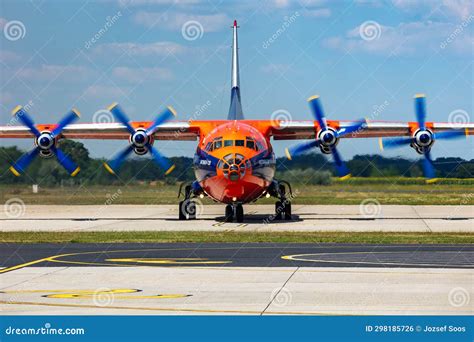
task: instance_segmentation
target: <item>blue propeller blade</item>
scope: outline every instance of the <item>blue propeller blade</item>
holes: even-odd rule
[[[129,145],[117,155],[117,157],[109,163],[104,162],[104,166],[111,174],[115,174],[118,171],[128,155],[133,151],[133,146]]]
[[[426,108],[426,104],[425,95],[421,94],[417,94],[415,97],[415,111],[418,124],[420,129],[425,129]]]
[[[302,143],[297,145],[286,149],[285,151],[287,158],[291,160],[293,156],[295,156],[299,155],[308,150],[318,146],[319,144],[318,140],[313,140],[308,142]]]
[[[424,153],[423,164],[422,162],[423,167],[424,175],[428,180],[427,179],[428,182],[433,179],[435,178],[435,171],[432,159],[429,151],[428,151]]]
[[[38,154],[40,149],[37,147],[24,154],[10,167],[10,171],[16,176],[21,176],[19,175],[25,171],[25,170]]]
[[[402,138],[382,139],[381,140],[381,147],[384,148],[394,148],[403,145],[408,145],[412,142],[413,138],[411,137],[400,137]]]
[[[51,132],[53,136],[53,137],[57,137],[66,126],[70,124],[76,120],[80,117],[80,113],[75,109],[73,109],[59,122],[55,129]]]
[[[108,107],[108,109],[114,116],[120,122],[124,125],[125,125],[130,134],[134,134],[135,133],[135,129],[130,125],[130,121],[126,115],[117,103],[115,103]]]
[[[362,119],[358,121],[349,126],[339,129],[336,134],[337,137],[341,137],[350,133],[356,132],[360,130],[363,130],[366,126],[367,128],[367,123],[366,119]]]
[[[311,97],[308,100],[310,107],[314,117],[322,130],[326,129],[326,122],[321,102],[320,101],[319,96],[316,95]]]
[[[167,107],[163,112],[159,114],[153,123],[148,127],[146,131],[147,135],[150,135],[154,133],[157,127],[166,122],[175,116],[176,116],[176,114],[175,110],[171,107]]]
[[[51,150],[56,156],[58,161],[67,171],[70,175],[74,177],[80,170],[80,169],[64,152],[60,149],[53,146]]]
[[[338,176],[343,179],[349,178],[351,175],[349,170],[343,161],[336,148],[332,148],[331,152],[333,156]]]
[[[26,126],[28,127],[33,134],[37,137],[41,134],[38,130],[34,124],[33,120],[31,119],[29,115],[23,107],[19,106],[14,109],[12,113]]]
[[[147,146],[152,156],[154,161],[164,170],[165,170],[165,175],[168,175],[175,167],[175,165],[171,165],[170,161],[165,157],[156,149],[151,145],[149,143]]]
[[[462,137],[467,135],[465,130],[453,130],[451,131],[447,131],[436,133],[434,135],[434,139],[453,139]]]

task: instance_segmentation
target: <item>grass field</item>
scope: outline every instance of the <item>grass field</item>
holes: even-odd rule
[[[401,244],[437,244],[441,243],[452,244],[474,244],[474,234],[460,233],[391,233],[369,232],[360,233],[338,232],[316,232],[308,233],[286,232],[273,232],[269,233],[257,232],[153,232],[146,232],[0,232],[0,242],[7,243],[119,243],[124,242],[147,243],[172,243],[181,242],[214,243],[222,242],[229,243],[254,243],[258,242],[279,243],[338,243]]]
[[[334,180],[331,185],[319,186],[315,185],[293,184],[293,189],[296,194],[292,203],[299,204],[359,204],[363,200],[369,198],[376,199],[382,204],[431,205],[474,205],[474,179],[465,180],[444,179],[434,184],[425,184],[423,179],[419,178],[353,178],[345,182]],[[73,187],[40,188],[39,193],[33,194],[30,185],[0,185],[0,191],[3,202],[11,198],[19,198],[27,204],[68,204],[73,205],[96,204],[103,204],[110,201],[114,204],[174,204],[178,202],[177,195],[179,185],[169,185],[158,183],[142,185],[81,186]],[[274,204],[275,198],[258,200],[260,204]]]

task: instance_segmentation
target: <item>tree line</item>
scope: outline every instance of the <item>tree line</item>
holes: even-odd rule
[[[63,140],[59,142],[61,149],[71,157],[81,168],[81,172],[73,178],[60,166],[54,157],[50,159],[38,158],[32,163],[23,176],[17,178],[8,170],[9,166],[25,152],[15,147],[0,147],[0,184],[33,184],[40,183],[44,185],[72,185],[76,184],[103,185],[113,184],[119,182],[131,183],[136,182],[149,182],[160,180],[170,184],[185,181],[191,181],[195,179],[192,167],[192,157],[170,157],[171,162],[177,165],[172,174],[165,176],[163,171],[146,157],[132,158],[126,161],[117,176],[111,175],[103,168],[104,159],[91,158],[89,152],[81,142],[69,140]],[[353,176],[366,177],[389,177],[393,176],[416,177],[422,177],[422,166],[421,161],[402,158],[389,158],[378,155],[357,155],[346,162]],[[327,157],[317,153],[311,153],[295,157],[291,161],[283,157],[277,159],[277,170],[276,177],[282,179],[306,181],[311,178],[313,184],[326,184],[331,175],[335,174],[332,162]],[[445,178],[472,178],[474,174],[474,160],[468,160],[452,158],[437,158],[434,162],[437,176]]]

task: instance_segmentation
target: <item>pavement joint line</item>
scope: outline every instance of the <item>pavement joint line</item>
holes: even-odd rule
[[[6,287],[0,289],[0,291],[6,290],[12,287],[18,286],[25,283],[36,280],[44,276],[50,275],[57,272],[64,270],[69,268],[69,266],[63,266],[61,267],[54,267],[52,268],[57,268],[59,269],[55,269],[50,272],[48,272],[41,274],[37,276],[20,282],[15,284],[10,285]]]
[[[429,226],[425,220],[425,219],[421,217],[421,216],[415,207],[412,205],[411,207],[413,210],[422,221],[425,225],[428,231],[428,232],[432,232],[431,228]]]
[[[275,299],[283,289],[289,281],[299,269],[301,267],[296,267],[296,269],[292,272],[288,278],[281,287],[274,297],[270,299],[270,301],[264,309],[260,314],[261,316],[264,315],[266,310],[268,309]]]

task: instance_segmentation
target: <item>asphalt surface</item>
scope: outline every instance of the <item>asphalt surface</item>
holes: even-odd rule
[[[396,267],[451,268],[474,268],[474,245],[368,245],[346,244],[270,244],[266,243],[244,244],[227,244],[221,243],[211,244],[179,243],[157,244],[124,243],[106,244],[10,244],[2,243],[0,247],[0,264],[3,269],[2,273],[26,267],[65,266],[81,267],[90,266],[123,266],[198,267]]]

